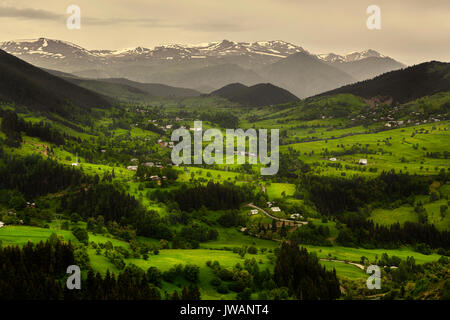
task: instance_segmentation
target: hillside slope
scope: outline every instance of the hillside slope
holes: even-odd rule
[[[450,91],[450,63],[431,61],[396,71],[392,71],[376,77],[372,79],[345,86],[322,93],[318,96],[327,95],[332,95],[342,93],[347,93],[366,98],[380,97],[386,99],[391,99],[395,102],[399,103],[403,103],[417,99],[424,96],[432,95],[439,92],[446,91]]]
[[[13,56],[0,49],[0,99],[5,101],[27,106],[32,109],[43,111],[49,111],[58,113],[62,113],[65,106],[72,105],[85,109],[109,106],[110,102],[108,98],[75,85],[63,79],[59,78]]]
[[[216,95],[237,103],[248,106],[264,106],[299,101],[297,97],[288,91],[279,87],[273,85],[269,83],[263,83],[254,85],[249,87],[239,83],[234,83],[212,92],[211,95]]]

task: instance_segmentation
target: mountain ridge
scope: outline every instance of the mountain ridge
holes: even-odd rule
[[[68,73],[87,78],[124,78],[134,81],[146,83],[159,83],[170,86],[193,89],[204,93],[212,91],[234,82],[239,82],[249,86],[261,83],[271,83],[290,91],[300,98],[306,97],[350,83],[371,78],[379,74],[404,67],[401,63],[372,49],[352,53],[342,56],[334,54],[314,54],[300,46],[281,40],[246,42],[238,42],[225,40],[193,45],[182,45],[176,44],[156,46],[152,48],[139,47],[117,50],[88,50],[78,45],[65,41],[40,38],[0,43],[0,48],[36,66]],[[299,59],[297,65],[293,62],[298,55],[309,58]],[[292,68],[282,69],[285,61],[289,62]],[[293,75],[291,69],[296,70],[300,75]]]
[[[414,100],[421,97],[434,94],[443,91],[450,91],[450,63],[435,61],[430,61],[402,69],[388,72],[368,80],[362,81],[318,94],[317,96],[333,95],[343,93],[350,93],[368,99],[376,97],[390,98],[397,103],[403,103]]]

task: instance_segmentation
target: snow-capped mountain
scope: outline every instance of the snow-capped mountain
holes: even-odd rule
[[[326,54],[312,54],[300,46],[279,40],[272,41],[238,42],[225,40],[207,43],[188,45],[173,44],[156,46],[152,48],[139,47],[117,50],[89,50],[69,42],[44,38],[10,41],[0,43],[1,49],[39,67],[60,71],[90,78],[127,78],[134,81],[158,83],[195,89],[205,92],[214,90],[234,82],[240,82],[246,85],[251,85],[261,82],[272,82],[272,73],[266,70],[272,70],[277,76],[276,84],[280,86],[284,83],[295,94],[302,97],[315,91],[305,90],[305,81],[324,84],[326,88],[331,88],[335,85],[342,85],[342,81],[347,82],[366,79],[385,72],[403,67],[400,63],[373,50],[368,50],[341,55],[332,53]],[[283,74],[288,71],[278,72],[277,68],[285,65],[276,63],[297,54],[301,54],[312,58],[305,65],[303,61],[301,67],[293,66],[296,71],[308,70],[305,74],[318,75],[318,79],[305,79],[296,81],[293,74],[283,81]],[[339,82],[325,80],[327,74],[336,74],[336,68],[349,76],[342,75]],[[321,73],[315,73],[313,69],[320,67]],[[298,59],[293,59],[289,62],[295,64]]]
[[[322,60],[328,62],[333,62],[331,63],[338,62],[342,63],[347,62],[352,62],[362,60],[364,59],[373,57],[378,58],[387,58],[389,57],[383,55],[376,51],[371,49],[370,49],[359,52],[355,52],[349,53],[345,55],[339,55],[334,53],[322,54],[318,54],[317,57]]]
[[[226,40],[218,42],[190,45],[179,45],[177,44],[157,46],[153,48],[140,47],[117,50],[88,50],[66,41],[38,38],[40,39],[8,41],[0,44],[0,48],[14,55],[21,56],[35,56],[58,59],[77,58],[85,58],[98,59],[111,58],[111,59],[135,57],[151,57],[156,59],[161,58],[169,60],[184,59],[196,59],[210,57],[243,56],[259,55],[280,58],[284,58],[298,52],[308,52],[301,47],[282,41],[235,42]]]

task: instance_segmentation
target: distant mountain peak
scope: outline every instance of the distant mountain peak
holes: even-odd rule
[[[318,54],[317,57],[322,60],[328,62],[352,62],[374,57],[377,58],[388,58],[387,56],[383,55],[376,51],[372,49],[366,49],[368,50],[361,51],[351,52],[344,55],[335,54],[335,53],[322,54]]]

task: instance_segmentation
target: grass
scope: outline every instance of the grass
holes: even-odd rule
[[[215,229],[217,229],[219,234],[217,240],[205,242],[200,244],[200,248],[208,248],[217,249],[227,247],[229,248],[247,246],[255,246],[259,248],[264,248],[273,249],[278,247],[278,243],[270,240],[259,239],[257,238],[245,235],[241,232],[233,228],[224,228],[220,227]]]
[[[334,267],[339,278],[343,277],[354,280],[358,279],[367,279],[369,275],[368,275],[361,269],[353,265],[339,262],[325,261],[320,261],[320,264],[324,266],[327,270],[332,271]]]
[[[286,183],[271,183],[270,185],[266,187],[266,191],[270,201],[278,198],[282,198],[282,193],[284,192],[286,197],[291,196],[294,194],[295,190],[295,186],[294,184]]]
[[[59,236],[63,236],[64,240],[67,241],[78,242],[78,240],[73,236],[72,232],[63,230],[41,228],[28,226],[13,226],[8,225],[0,229],[0,239],[3,245],[17,245],[21,246],[29,242],[37,243],[41,241],[45,242],[49,238],[52,233],[56,233]]]
[[[418,215],[415,211],[413,206],[408,205],[404,205],[394,209],[381,209],[379,208],[372,211],[370,217],[376,224],[385,225],[390,225],[396,223],[404,224],[406,222],[418,222]],[[440,213],[440,207],[443,205],[447,205],[448,201],[445,199],[441,199],[433,202],[429,202],[429,196],[426,196],[423,202],[423,206],[427,213],[428,223],[433,224],[440,230],[448,230],[450,227],[450,213],[447,213],[443,219]]]
[[[426,255],[416,252],[409,248],[393,249],[374,249],[354,248],[338,246],[327,247],[307,245],[300,245],[311,252],[315,252],[319,258],[330,258],[330,255],[334,259],[359,263],[362,256],[364,256],[368,258],[370,262],[374,262],[376,257],[379,259],[383,253],[387,253],[390,256],[396,256],[405,261],[408,256],[413,256],[417,264],[422,264],[438,260],[441,256],[437,254]]]
[[[449,129],[448,131],[449,121],[444,121],[437,123],[401,128],[374,133],[361,134],[334,139],[292,144],[280,147],[280,152],[285,152],[290,146],[301,153],[300,159],[311,164],[315,163],[320,165],[315,167],[315,173],[323,175],[341,175],[341,173],[364,175],[376,175],[385,170],[392,170],[428,175],[437,173],[442,168],[446,170],[450,167],[447,159],[437,159],[426,157],[426,152],[441,152],[450,149]],[[347,150],[354,146],[366,147],[376,153],[372,154],[355,154],[336,156],[338,161],[333,164],[341,164],[344,168],[336,169],[326,165],[332,163],[327,159],[343,151],[342,144]],[[368,165],[364,171],[354,169],[362,169],[357,165],[360,158],[368,158]],[[377,168],[377,172],[370,173],[368,168]],[[323,155],[324,150],[328,150],[328,156]],[[345,169],[346,164],[352,168]],[[418,145],[417,150],[412,146]]]
[[[106,274],[107,269],[108,270],[112,273],[118,274],[120,272],[115,265],[112,264],[105,256],[101,255],[97,255],[95,250],[93,249],[88,249],[88,254],[91,266],[92,266],[93,270],[102,274],[102,275]]]
[[[259,264],[261,271],[265,268],[271,268],[265,255],[260,254],[254,255],[247,254],[244,259],[237,254],[230,251],[220,250],[198,249],[191,250],[175,249],[170,249],[166,250],[161,250],[158,255],[151,255],[147,261],[140,259],[127,259],[126,263],[132,263],[145,270],[152,266],[164,271],[169,269],[176,264],[193,264],[200,267],[199,280],[198,284],[200,288],[202,299],[231,299],[235,298],[235,293],[221,294],[216,291],[210,283],[214,276],[212,270],[205,265],[208,260],[212,261],[217,260],[222,267],[232,267],[239,263],[243,264],[245,259],[254,257],[258,261],[260,258],[264,263]],[[177,279],[174,284],[163,283],[163,289],[170,292],[187,284],[185,281],[181,281]]]

